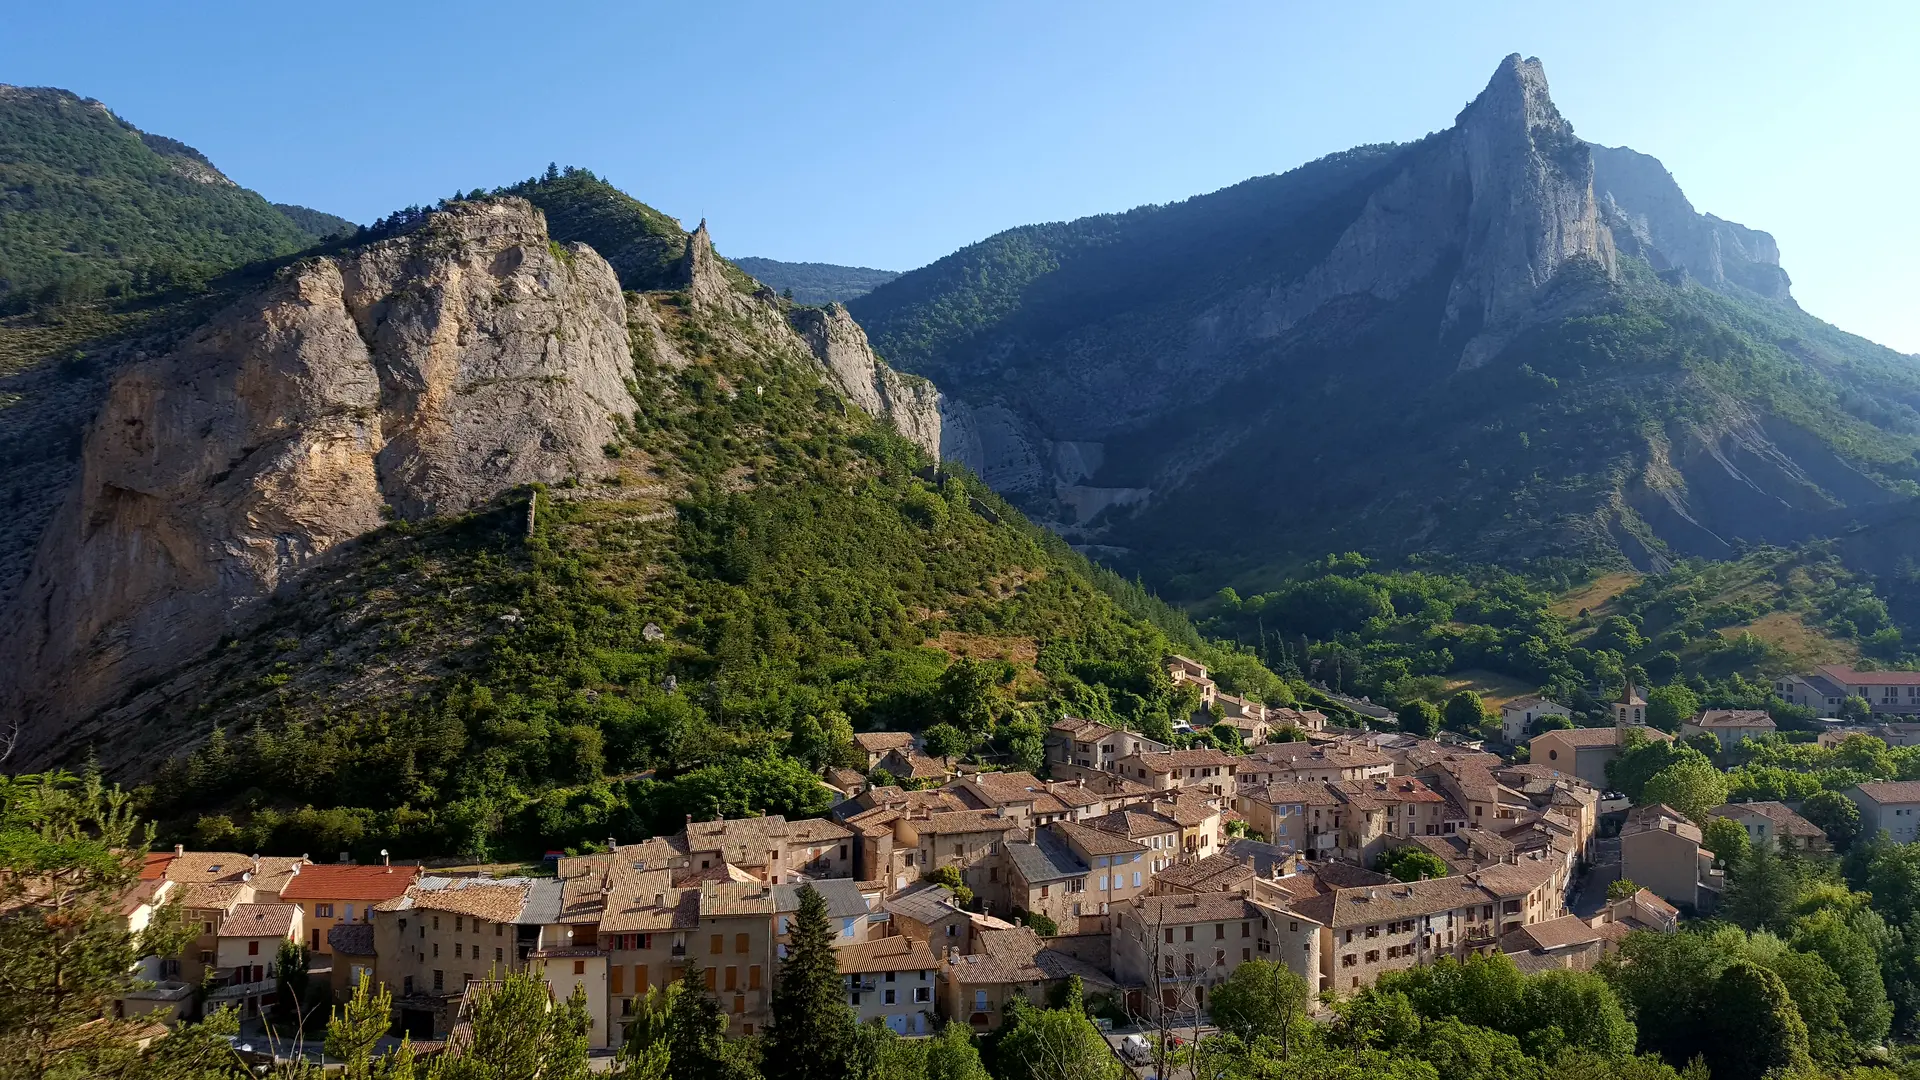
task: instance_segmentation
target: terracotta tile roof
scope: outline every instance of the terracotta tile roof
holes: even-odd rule
[[[1710,812],[1715,816],[1734,818],[1746,815],[1754,815],[1762,817],[1773,823],[1778,831],[1789,835],[1807,837],[1825,837],[1824,830],[1794,811],[1783,803],[1775,801],[1764,801],[1722,805]]]
[[[1252,750],[1247,756],[1270,764],[1288,766],[1296,769],[1321,767],[1356,768],[1390,766],[1394,763],[1389,756],[1372,748],[1352,743],[1316,743],[1295,742],[1270,744]]]
[[[338,923],[328,929],[327,940],[329,950],[333,953],[347,956],[364,957],[375,956],[374,928],[371,922]]]
[[[483,879],[450,879],[428,877],[409,889],[402,897],[379,903],[375,910],[399,910],[414,909],[468,916],[500,923],[514,922],[519,916],[528,898],[530,888],[524,883],[496,883]]]
[[[144,857],[140,876],[140,880],[157,880],[166,878],[166,868],[176,856],[171,852],[149,852]]]
[[[684,865],[690,854],[683,833],[668,837],[656,837],[633,844],[615,846],[611,852],[575,857],[564,857],[558,861],[557,875],[564,880],[586,874],[601,873],[611,866],[640,870],[658,869],[677,864]]]
[[[1480,868],[1467,875],[1468,879],[1477,883],[1499,898],[1508,899],[1525,896],[1552,880],[1557,870],[1550,859],[1522,858],[1515,864],[1495,863]]]
[[[1553,705],[1557,704],[1542,696],[1536,694],[1519,697],[1508,701],[1501,706],[1503,712],[1508,711],[1522,711],[1544,705]]]
[[[1577,749],[1605,747],[1618,745],[1622,730],[1610,725],[1601,727],[1588,727],[1550,731],[1534,737],[1534,742],[1543,739],[1552,739]],[[1651,741],[1671,741],[1672,736],[1655,728],[1637,727],[1632,729],[1640,732]]]
[[[699,915],[703,918],[720,916],[773,915],[777,911],[771,885],[756,883],[730,883],[701,885],[699,892]]]
[[[1635,893],[1632,899],[1638,904],[1669,916],[1678,917],[1678,908],[1644,887]]]
[[[870,732],[854,734],[854,741],[862,750],[872,754],[880,754],[891,750],[913,746],[913,734],[906,732]]]
[[[1132,839],[1177,833],[1181,827],[1175,822],[1142,806],[1116,811],[1078,823],[1092,828],[1116,834]]]
[[[925,818],[913,819],[910,823],[921,835],[954,835],[958,834],[1002,832],[1019,829],[1018,824],[1011,818],[999,816],[994,810],[972,810],[968,811],[952,811],[931,813]]]
[[[701,890],[666,887],[649,890],[638,888],[621,888],[611,896],[599,921],[600,933],[646,933],[693,929],[699,926]]]
[[[1432,804],[1445,802],[1444,797],[1428,788],[1426,784],[1414,777],[1391,777],[1378,779],[1335,781],[1327,785],[1331,794],[1342,802],[1364,809],[1376,809],[1390,805],[1413,804]]]
[[[778,815],[690,823],[683,831],[689,853],[716,853],[726,862],[745,867],[767,866],[771,850],[781,847],[789,827],[787,820]]]
[[[1839,665],[1820,665],[1816,670],[1830,679],[1845,686],[1920,685],[1920,672],[1910,671],[1862,671]]]
[[[1304,728],[1326,725],[1327,716],[1317,710],[1303,710],[1287,707],[1282,707],[1269,710],[1269,717],[1278,726],[1294,726]]]
[[[1691,722],[1701,728],[1774,730],[1777,726],[1770,715],[1763,710],[1742,710],[1710,709],[1703,712]]]
[[[1077,975],[1089,986],[1109,987],[1114,985],[1110,976],[1092,965],[1045,946],[1044,940],[1028,927],[978,931],[977,938],[979,951],[973,954],[946,957],[948,975],[959,983],[975,985],[1045,982]]]
[[[947,790],[980,799],[990,805],[1004,805],[1033,801],[1046,791],[1045,785],[1028,771],[1015,772],[989,772],[977,773],[947,786]]]
[[[1410,883],[1397,883],[1372,887],[1342,889],[1296,902],[1293,906],[1310,918],[1334,929],[1412,918],[1490,902],[1494,899],[1487,891],[1466,877],[1451,876]]]
[[[1046,826],[1046,830],[1074,844],[1081,850],[1094,857],[1136,853],[1146,850],[1145,846],[1133,840],[1103,829],[1091,827],[1087,824],[1064,821],[1057,821]]]
[[[1226,855],[1216,854],[1194,862],[1169,868],[1154,875],[1155,885],[1184,889],[1195,892],[1232,892],[1248,884],[1255,876],[1254,869]]]
[[[1087,719],[1071,717],[1064,717],[1050,726],[1050,731],[1059,733],[1079,741],[1096,742],[1115,732],[1114,728]]]
[[[1221,814],[1221,810],[1213,805],[1205,798],[1191,791],[1180,791],[1169,797],[1164,793],[1145,806],[1155,813],[1167,818],[1184,827],[1199,827]]]
[[[1856,786],[1859,791],[1875,802],[1882,805],[1920,802],[1920,781],[1889,781],[1863,783]]]
[[[844,946],[833,951],[841,974],[938,969],[939,962],[928,943],[897,935]]]
[[[1243,894],[1229,892],[1198,892],[1142,897],[1130,902],[1129,917],[1141,920],[1150,928],[1194,923],[1235,920],[1257,916],[1257,911]]]
[[[282,900],[361,900],[378,901],[401,895],[421,875],[418,867],[397,867],[332,864],[312,864],[303,867],[280,891]]]
[[[1046,785],[1049,795],[1065,807],[1076,809],[1094,805],[1102,801],[1102,794],[1083,784],[1069,781],[1055,781]]]
[[[819,818],[808,818],[788,822],[787,843],[792,844],[817,844],[851,839],[854,833],[851,829],[829,819]]]
[[[1676,810],[1664,804],[1654,804],[1649,806],[1637,806],[1630,809],[1621,831],[1622,838],[1642,833],[1663,831],[1674,832],[1699,844],[1703,837],[1700,829]]]
[[[826,779],[833,786],[847,792],[853,792],[864,786],[866,782],[865,775],[858,770],[847,768],[836,767],[827,770]]]
[[[1243,762],[1240,757],[1215,748],[1164,751],[1129,755],[1126,760],[1134,761],[1150,772],[1163,773],[1179,769],[1213,767],[1237,767]]]
[[[1530,949],[1550,950],[1597,943],[1605,936],[1577,916],[1567,915],[1553,919],[1525,925],[1501,937],[1498,945],[1504,953]]]
[[[290,933],[300,912],[296,905],[283,903],[265,904],[244,903],[235,906],[234,910],[221,921],[217,932],[219,937],[243,938],[287,937]]]
[[[1327,782],[1315,781],[1300,783],[1278,783],[1259,786],[1241,790],[1240,795],[1271,806],[1291,805],[1312,806],[1337,806],[1340,800],[1335,796]]]

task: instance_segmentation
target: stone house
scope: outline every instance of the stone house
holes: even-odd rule
[[[1354,742],[1324,743],[1294,742],[1271,744],[1257,748],[1245,757],[1236,771],[1236,781],[1240,787],[1258,787],[1270,784],[1295,784],[1332,781],[1381,779],[1394,775],[1394,759],[1376,749]]]
[[[1035,832],[1030,842],[1010,842],[1005,845],[1005,894],[1009,910],[1044,913],[1067,933],[1104,931],[1110,906],[1146,892],[1154,877],[1147,858],[1150,852],[1143,844],[1112,832],[1068,822],[1056,822]]]
[[[1671,807],[1659,804],[1630,809],[1621,833],[1621,875],[1679,907],[1705,912],[1714,909],[1724,891],[1724,872],[1713,867],[1714,853],[1703,848],[1700,829]]]
[[[1861,810],[1861,836],[1870,838],[1883,831],[1892,841],[1909,844],[1920,838],[1915,826],[1920,825],[1920,781],[1867,782],[1856,786],[1846,793]]]
[[[1729,748],[1746,740],[1774,734],[1778,727],[1769,714],[1763,710],[1709,709],[1682,723],[1682,737],[1705,733],[1714,734],[1723,748]]]
[[[1420,881],[1337,889],[1295,901],[1289,909],[1320,925],[1318,989],[1347,995],[1372,984],[1382,972],[1430,964],[1442,956],[1462,957],[1473,952],[1493,951],[1503,919],[1503,901],[1470,876],[1450,877]]]
[[[1114,979],[1105,971],[1062,950],[1048,947],[1045,940],[1026,927],[979,931],[976,951],[967,955],[950,948],[943,954],[937,977],[940,1012],[953,1022],[965,1022],[975,1033],[999,1028],[1006,1003],[1016,995],[1041,1008],[1048,1004],[1048,993],[1074,976],[1079,976],[1088,995],[1116,991]]]
[[[1341,802],[1331,792],[1326,782],[1300,782],[1244,786],[1236,795],[1233,807],[1247,823],[1249,830],[1266,838],[1267,842],[1317,858],[1331,858],[1338,845],[1338,825]]]
[[[866,757],[866,770],[870,772],[881,764],[882,760],[890,753],[898,751],[911,751],[916,745],[915,736],[907,732],[872,732],[854,734],[855,745]]]
[[[1115,770],[1122,776],[1136,781],[1158,791],[1187,789],[1206,791],[1218,795],[1231,795],[1236,787],[1235,775],[1244,759],[1220,750],[1208,748],[1132,754],[1117,760]]]
[[[1242,963],[1257,957],[1283,963],[1313,981],[1318,967],[1318,927],[1310,920],[1264,906],[1237,892],[1179,893],[1142,897],[1118,910],[1112,929],[1112,959],[1116,981],[1130,989],[1129,1008],[1147,1015],[1204,1013],[1210,992]]]
[[[1505,702],[1501,707],[1502,736],[1509,745],[1517,746],[1523,743],[1536,723],[1547,716],[1571,718],[1571,712],[1568,708],[1538,695],[1528,695]]]
[[[1752,844],[1771,843],[1785,849],[1802,852],[1817,852],[1826,850],[1829,845],[1824,831],[1783,803],[1775,801],[1726,804],[1711,811],[1713,816],[1726,818],[1742,823]]]
[[[1636,734],[1647,739],[1670,740],[1671,735],[1643,726],[1617,724],[1610,727],[1566,729],[1543,732],[1530,741],[1529,762],[1564,770],[1604,791],[1608,789],[1606,765],[1620,755],[1630,744],[1630,735]]]
[[[848,1001],[859,1023],[878,1022],[899,1036],[930,1035],[936,1030],[935,1010],[936,972],[941,964],[926,939],[892,936],[848,946],[836,952],[839,969],[847,982]]]
[[[301,907],[308,947],[318,958],[330,955],[329,932],[336,925],[358,922],[371,923],[374,905],[400,896],[420,878],[422,872],[418,866],[364,866],[352,864],[309,864],[301,868],[280,891],[280,899]]]
[[[1067,717],[1052,724],[1044,742],[1047,762],[1054,765],[1069,765],[1104,771],[1113,771],[1117,760],[1135,754],[1165,752],[1167,745],[1134,732],[1118,729],[1080,718]]]
[[[302,941],[302,916],[299,906],[285,903],[239,903],[223,919],[217,929],[216,961],[218,987],[208,993],[207,1006],[236,1005],[244,1016],[256,1016],[276,993],[277,953],[283,944]]]

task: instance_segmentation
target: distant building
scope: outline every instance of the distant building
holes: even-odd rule
[[[1895,842],[1910,843],[1920,838],[1916,828],[1920,823],[1920,780],[1861,783],[1846,793],[1859,806],[1861,813],[1861,835],[1870,838],[1883,831]]]
[[[1671,740],[1666,733],[1641,725],[1617,724],[1610,727],[1569,729],[1548,731],[1534,737],[1529,743],[1531,763],[1548,765],[1563,770],[1604,790],[1607,786],[1606,765],[1620,755],[1627,745],[1629,732],[1638,732],[1648,739]]]
[[[1682,724],[1682,737],[1705,733],[1714,734],[1724,749],[1749,739],[1775,734],[1777,727],[1770,715],[1763,710],[1709,709]]]
[[[1529,695],[1508,702],[1501,706],[1503,739],[1510,745],[1519,746],[1537,721],[1548,715],[1569,718],[1571,714],[1570,709],[1537,695]]]
[[[1638,691],[1630,678],[1624,686],[1621,696],[1612,706],[1616,725],[1633,726],[1646,724],[1646,700]]]
[[[1819,665],[1810,673],[1784,675],[1775,680],[1775,690],[1790,704],[1811,708],[1821,715],[1836,715],[1845,698],[1852,696],[1863,698],[1875,714],[1908,715],[1920,714],[1920,671],[1864,671],[1840,665]]]
[[[1727,804],[1714,809],[1711,815],[1736,821],[1744,826],[1753,844],[1771,843],[1783,849],[1798,851],[1823,851],[1829,845],[1823,830],[1781,802],[1764,801]]]
[[[1713,868],[1714,853],[1702,847],[1702,831],[1679,812],[1661,803],[1631,809],[1621,835],[1621,874],[1624,879],[1633,881],[1673,904],[1704,912],[1714,909],[1724,891],[1724,872]]]

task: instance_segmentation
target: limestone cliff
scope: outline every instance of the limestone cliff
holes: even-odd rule
[[[515,485],[603,471],[616,414],[629,410],[626,313],[615,274],[590,248],[549,243],[542,215],[520,199],[454,205],[411,233],[287,268],[271,286],[234,303],[168,355],[135,365],[118,378],[85,441],[79,479],[42,538],[26,583],[0,623],[0,670],[14,674],[0,690],[5,709],[25,720],[24,758],[57,741],[64,725],[109,703],[131,686],[204,652],[247,620],[251,607],[329,551],[395,516],[411,519],[466,510]]]
[[[1698,212],[1659,159],[1626,148],[1590,147],[1595,165],[1593,185],[1616,239],[1625,250],[1647,259],[1659,270],[1682,270],[1708,287],[1723,291],[1736,286],[1772,300],[1791,300],[1790,279],[1781,267],[1778,246],[1771,234]]]
[[[788,319],[825,370],[830,382],[855,404],[876,417],[883,417],[902,435],[938,459],[943,456],[943,397],[929,380],[896,372],[874,354],[864,331],[839,302],[822,307],[793,308]]]

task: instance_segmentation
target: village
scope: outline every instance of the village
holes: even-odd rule
[[[911,732],[856,734],[868,768],[827,770],[836,803],[825,818],[692,821],[672,835],[608,839],[603,851],[551,859],[546,872],[505,876],[394,863],[368,865],[177,848],[151,853],[122,913],[133,930],[176,903],[200,933],[181,954],[143,960],[142,986],[117,1002],[117,1013],[168,1024],[228,1004],[256,1018],[274,1002],[282,944],[304,945],[310,970],[343,1001],[364,978],[393,995],[395,1027],[428,1049],[450,1036],[475,986],[510,972],[534,972],[558,1000],[584,993],[594,1050],[616,1049],[644,996],[698,966],[736,1036],[762,1032],[803,886],[825,898],[847,1002],[859,1017],[911,1038],[953,1021],[989,1032],[1015,996],[1035,1002],[1073,978],[1107,1015],[1144,1025],[1204,1024],[1210,991],[1253,958],[1283,964],[1323,997],[1351,996],[1387,972],[1498,951],[1524,971],[1589,970],[1634,930],[1668,933],[1718,905],[1726,876],[1697,821],[1661,802],[1635,804],[1609,790],[1607,764],[1631,747],[1674,737],[1647,724],[1645,699],[1629,684],[1603,727],[1564,727],[1568,709],[1533,695],[1503,705],[1504,756],[1474,737],[1338,727],[1320,710],[1270,707],[1224,693],[1199,662],[1174,656],[1167,673],[1198,690],[1204,710],[1241,737],[1241,749],[1174,748],[1131,731],[1066,716],[1050,727],[1042,777],[929,756]],[[1776,683],[1780,694],[1884,702],[1893,716],[1920,709],[1920,674],[1827,668]],[[1752,841],[1818,853],[1828,844],[1821,829],[1782,802],[1746,802],[1711,811],[1742,826]],[[1914,841],[1920,782],[1864,782],[1850,792],[1868,832]],[[1775,731],[1766,712],[1708,709],[1683,724],[1681,738],[1709,733],[1726,746]],[[1820,732],[1821,744],[1864,732],[1899,746],[1920,739],[1920,724],[1886,720]]]

